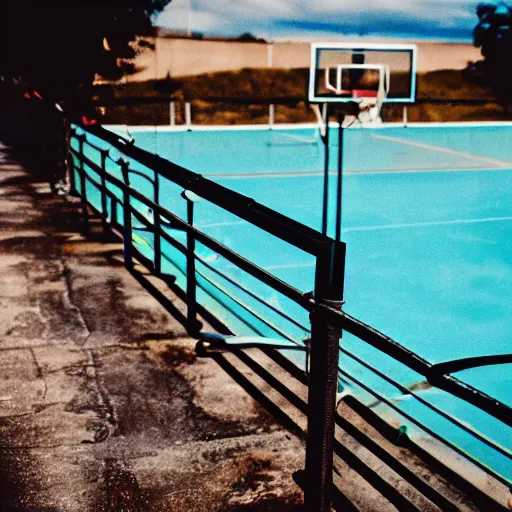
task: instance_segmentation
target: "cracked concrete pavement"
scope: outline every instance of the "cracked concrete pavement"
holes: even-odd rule
[[[0,511],[163,511],[298,510],[303,496],[291,479],[292,472],[303,467],[304,451],[300,441],[285,431],[210,359],[197,359],[193,350],[195,340],[190,339],[182,326],[164,310],[122,266],[121,247],[116,241],[102,242],[81,237],[78,208],[51,195],[49,186],[29,175],[4,146],[0,149]]]

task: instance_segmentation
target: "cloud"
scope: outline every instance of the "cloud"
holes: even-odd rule
[[[476,6],[479,1],[455,0],[369,0],[363,10],[361,0],[215,0],[173,0],[157,20],[157,24],[171,28],[186,28],[188,15],[184,15],[190,7],[192,11],[190,18],[193,30],[202,31],[208,34],[237,35],[243,32],[251,32],[262,37],[277,38],[329,34],[334,37],[342,35],[367,34],[394,37],[439,38],[470,39],[472,30],[476,22]]]

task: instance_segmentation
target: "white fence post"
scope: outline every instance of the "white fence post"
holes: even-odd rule
[[[269,104],[269,126],[270,130],[274,125],[275,119],[275,105],[273,104]]]
[[[170,124],[171,126],[175,126],[175,122],[176,118],[175,113],[175,102],[171,100],[169,108]]]
[[[192,122],[191,103],[186,101],[185,106],[185,123],[188,130],[190,131],[192,126]]]

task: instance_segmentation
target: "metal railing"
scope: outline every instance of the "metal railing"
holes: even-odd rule
[[[161,264],[161,240],[166,241],[186,257],[186,284],[184,295],[187,305],[187,324],[191,333],[200,336],[199,314],[202,310],[196,295],[198,284],[196,263],[201,260],[194,247],[197,241],[222,256],[231,263],[299,305],[310,314],[311,328],[308,415],[308,432],[306,448],[306,509],[313,511],[328,511],[331,497],[337,383],[340,375],[380,401],[506,486],[510,486],[510,480],[403,410],[387,398],[340,367],[338,361],[340,352],[367,369],[504,457],[512,461],[511,451],[408,389],[390,376],[384,374],[367,361],[362,360],[339,345],[342,330],[349,333],[424,377],[428,383],[472,405],[512,428],[512,414],[509,406],[456,378],[451,373],[472,367],[512,362],[510,355],[475,358],[436,365],[432,364],[385,335],[342,311],[345,258],[345,245],[278,213],[247,197],[137,147],[133,143],[101,127],[75,126],[72,131],[73,176],[77,178],[73,186],[80,194],[84,222],[87,227],[91,208],[101,217],[103,229],[108,230],[112,226],[123,232],[125,266],[133,268],[135,258],[142,262],[159,277],[164,277]],[[313,293],[303,293],[195,227],[194,222],[195,204],[198,198],[204,199],[273,236],[315,257],[315,284]],[[186,220],[160,204],[160,182],[163,178],[182,188],[182,197],[186,204]],[[134,220],[153,236],[153,257],[151,261],[134,246],[135,227]],[[141,176],[154,188],[150,198],[131,185],[132,175]],[[100,207],[94,205],[87,196],[90,185],[101,193]],[[169,227],[183,231],[186,235],[184,244],[169,234]],[[138,162],[152,172],[152,177],[132,168],[130,162]],[[95,149],[100,155],[99,163],[86,156],[86,147]],[[121,177],[117,177],[106,169],[108,159],[118,167]],[[143,215],[133,202],[138,202],[152,212],[152,218]],[[121,158],[112,160],[112,149],[122,154]],[[100,140],[104,145],[96,145],[93,140]],[[306,351],[306,346],[296,346],[300,350]]]

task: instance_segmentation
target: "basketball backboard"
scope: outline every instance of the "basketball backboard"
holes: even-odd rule
[[[317,103],[359,101],[365,99],[373,99],[380,102],[411,103],[415,101],[416,89],[416,46],[399,44],[315,43],[311,45],[311,60],[309,90],[309,102]]]

